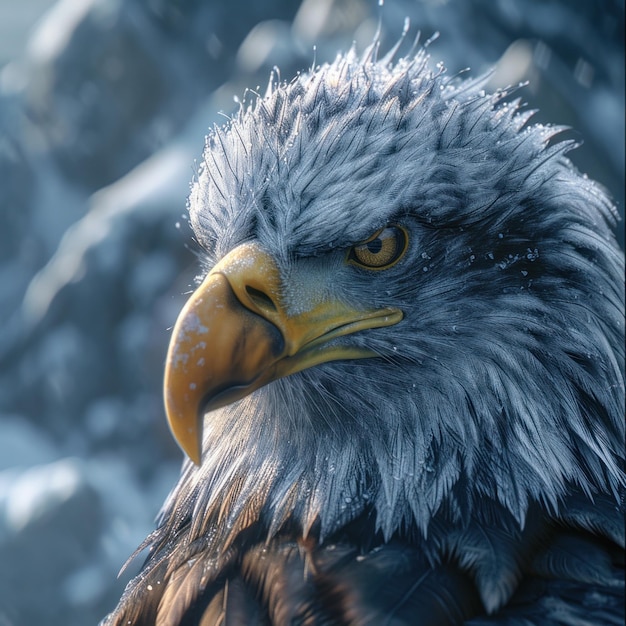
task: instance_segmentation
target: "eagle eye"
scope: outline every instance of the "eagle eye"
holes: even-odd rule
[[[402,257],[408,248],[408,232],[403,228],[396,225],[390,225],[381,229],[364,242],[353,246],[348,253],[348,262],[355,265],[371,270],[384,270],[394,266]]]

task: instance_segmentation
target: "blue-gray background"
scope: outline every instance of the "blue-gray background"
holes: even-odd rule
[[[93,625],[113,606],[128,577],[115,578],[121,564],[151,529],[160,504],[176,479],[181,455],[168,434],[160,398],[162,368],[169,332],[197,271],[194,247],[185,216],[185,199],[207,128],[237,107],[234,100],[247,87],[263,90],[272,67],[278,64],[283,80],[355,43],[362,50],[382,20],[384,50],[399,38],[406,15],[411,17],[411,40],[418,28],[426,39],[438,30],[442,35],[429,49],[434,60],[443,60],[452,74],[470,66],[474,75],[494,66],[491,88],[531,81],[519,94],[540,112],[536,120],[573,126],[568,135],[585,143],[572,157],[580,169],[607,186],[623,213],[624,195],[624,0],[387,0],[382,10],[375,0],[229,0],[0,0],[0,625]]]

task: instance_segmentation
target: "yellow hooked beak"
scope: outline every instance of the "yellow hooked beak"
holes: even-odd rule
[[[200,465],[203,416],[207,412],[224,406],[244,397],[269,382],[324,362],[343,359],[356,359],[377,356],[374,352],[363,347],[332,345],[331,340],[360,330],[394,325],[404,317],[400,310],[392,308],[373,310],[356,309],[336,300],[319,298],[308,310],[289,314],[284,299],[284,290],[278,267],[273,258],[256,243],[247,243],[236,248],[217,264],[187,302],[175,324],[167,355],[164,382],[164,400],[169,425],[177,442],[194,463]]]

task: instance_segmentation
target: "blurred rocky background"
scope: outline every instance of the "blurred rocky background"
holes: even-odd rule
[[[329,60],[354,42],[362,50],[372,39],[380,20],[384,51],[400,37],[406,15],[411,21],[410,40],[420,29],[423,41],[439,31],[440,36],[429,51],[454,74],[470,66],[474,75],[494,66],[491,88],[531,81],[518,94],[540,111],[535,119],[572,126],[569,136],[585,143],[571,156],[579,168],[608,187],[622,212],[624,204],[624,0],[387,0],[382,8],[376,0],[60,0],[0,0],[0,626],[83,626],[97,623],[114,605],[135,566],[117,580],[118,569],[152,527],[161,502],[176,479],[182,456],[169,437],[160,397],[162,366],[170,329],[199,268],[185,213],[185,200],[207,129],[237,107],[246,87],[262,91],[274,66],[286,80],[313,64]]]

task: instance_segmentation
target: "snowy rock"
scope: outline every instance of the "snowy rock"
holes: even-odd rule
[[[151,528],[154,515],[153,500],[163,499],[175,478],[176,469],[169,463],[155,471],[148,484],[140,483],[125,464],[117,459],[99,459],[85,462],[74,458],[66,458],[49,464],[3,470],[0,476],[0,624],[3,610],[10,622],[21,625],[58,624],[77,626],[97,622],[123,590],[123,582],[117,579],[117,571]]]
[[[66,599],[59,592],[59,583],[74,570],[82,565],[93,553],[101,531],[102,511],[97,494],[84,478],[81,463],[72,459],[66,459],[52,464],[32,467],[23,471],[6,470],[0,474],[0,564],[0,606],[9,607],[9,615],[14,614],[21,624],[48,623],[47,619],[54,620],[65,612]]]
[[[236,47],[249,29],[264,16],[291,16],[291,3],[274,1],[248,5],[240,0],[223,5],[195,0],[186,3],[91,0],[62,0],[53,10],[33,38],[28,59],[32,77],[25,90],[28,112],[45,138],[66,176],[79,184],[95,190],[116,180],[171,139],[200,101],[228,77]],[[238,10],[237,4],[246,4],[246,10]]]
[[[7,107],[0,102],[0,179],[2,183],[0,187],[0,207],[2,207],[2,228],[0,228],[0,264],[4,263],[18,255],[29,226],[30,207],[32,200],[32,186],[33,172],[21,147],[14,137],[9,133],[9,124]]]
[[[50,462],[58,458],[58,453],[52,440],[40,429],[36,428],[33,424],[22,417],[15,415],[6,415],[0,414],[0,472],[9,468],[34,466],[38,464]],[[0,490],[0,498],[3,495]]]

